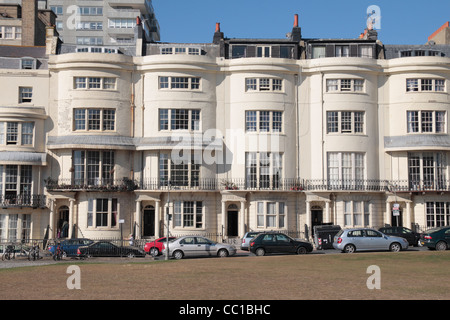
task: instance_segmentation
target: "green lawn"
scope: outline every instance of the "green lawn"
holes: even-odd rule
[[[332,254],[286,255],[281,256],[212,258],[163,261],[153,261],[146,259],[113,259],[114,263],[104,263],[99,258],[86,261],[68,260],[61,264],[44,266],[9,269],[0,269],[0,280],[2,284],[0,299],[88,299],[151,299],[155,297],[165,300],[209,300],[239,300],[253,298],[256,292],[260,300],[273,299],[277,300],[332,299],[393,299],[397,300],[428,299],[450,299],[450,252],[422,251],[423,252]],[[66,283],[68,278],[67,267],[77,263],[81,272],[81,290],[68,290]],[[380,289],[368,289],[366,283],[370,275],[366,269],[373,264],[380,268]]]

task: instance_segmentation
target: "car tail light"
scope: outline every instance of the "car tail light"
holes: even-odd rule
[[[163,243],[162,245],[162,249],[165,249],[165,245]]]
[[[342,241],[342,239],[340,236],[337,240],[337,242],[339,245]]]
[[[80,252],[79,248],[77,248],[77,255],[81,255],[81,250]]]
[[[424,239],[430,240],[433,238],[431,236],[427,235],[423,237],[425,238]]]
[[[243,238],[242,241],[242,243],[245,243],[245,238]]]
[[[250,243],[251,248],[255,243],[254,241]]]

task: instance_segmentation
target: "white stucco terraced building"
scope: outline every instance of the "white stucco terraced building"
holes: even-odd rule
[[[212,43],[198,44],[159,43],[138,43],[135,54],[79,53],[51,54],[47,56],[48,70],[0,70],[1,87],[8,86],[10,95],[2,96],[0,103],[0,190],[2,195],[1,224],[2,240],[15,237],[41,238],[49,225],[51,238],[57,235],[102,238],[134,233],[138,239],[165,236],[166,207],[172,216],[169,225],[172,235],[203,234],[220,240],[241,237],[247,230],[277,230],[293,233],[297,237],[311,237],[312,226],[326,223],[337,224],[343,227],[399,225],[420,230],[450,223],[449,164],[450,135],[448,126],[450,63],[449,46],[439,46],[440,55],[404,56],[393,46],[384,46],[372,31],[357,39],[302,39],[299,26],[295,25],[287,39],[226,39],[218,25]],[[34,195],[46,198],[39,206],[18,204],[27,185]],[[22,86],[32,87],[32,101],[21,102],[17,98]],[[399,216],[393,213],[394,204],[398,204]],[[19,141],[29,141],[31,134],[32,144],[23,145]],[[39,156],[24,159],[29,152]],[[11,144],[14,131],[18,138]],[[400,51],[416,50],[411,46]]]

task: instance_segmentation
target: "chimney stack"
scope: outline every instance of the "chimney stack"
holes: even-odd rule
[[[301,40],[301,28],[299,27],[299,23],[298,14],[295,14],[294,17],[294,23],[293,28],[291,34],[291,40],[295,42],[300,42]]]
[[[298,27],[298,14],[295,14],[294,17],[294,23],[293,27],[296,28]]]
[[[215,32],[213,38],[213,43],[215,44],[219,44],[224,38],[224,33],[220,31],[220,24],[221,23],[217,22]]]

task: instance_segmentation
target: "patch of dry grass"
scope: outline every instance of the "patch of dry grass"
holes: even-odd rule
[[[99,299],[120,299],[203,300],[242,300],[257,295],[259,300],[352,299],[394,299],[398,300],[421,299],[450,299],[450,284],[447,273],[450,268],[450,251],[441,252],[359,253],[353,254],[286,256],[242,257],[198,259],[188,259],[176,261],[122,260],[117,263],[95,263],[96,259],[86,262],[73,262],[81,267],[81,290],[68,290],[66,284],[67,279],[70,275],[66,273],[67,268],[72,262],[54,265],[0,270],[1,291],[0,299],[30,299],[59,300],[82,299],[88,300]],[[369,265],[378,265],[381,270],[381,290],[369,290],[365,284],[369,276],[366,272]]]

